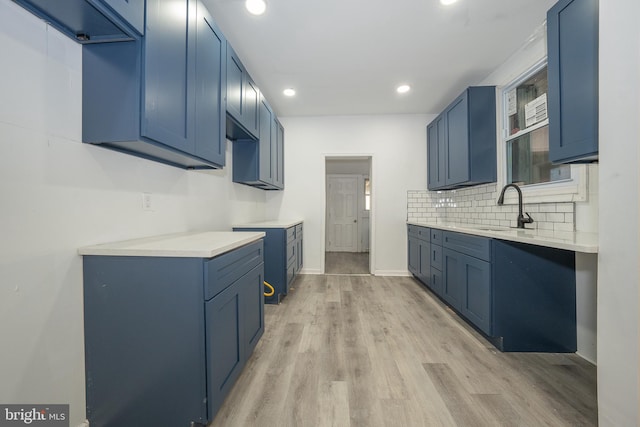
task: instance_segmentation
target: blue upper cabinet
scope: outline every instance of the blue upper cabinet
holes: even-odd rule
[[[224,90],[226,67],[226,41],[204,6],[195,0],[184,0],[169,2],[161,0],[148,0],[146,11],[146,36],[130,42],[86,45],[83,52],[83,141],[184,168],[219,168],[224,166],[225,143],[224,130],[226,124]],[[179,7],[184,20],[175,19]]]
[[[549,129],[549,151],[550,161],[558,163],[585,162],[597,160],[598,156],[598,0],[561,0],[547,12],[548,74],[549,87],[548,91]]]
[[[284,189],[284,130],[264,96],[260,95],[259,114],[259,125],[258,140],[248,139],[240,139],[233,142],[233,182],[244,184],[267,190],[279,190]]]
[[[144,16],[145,0],[13,0],[37,16],[45,20],[63,33],[81,43],[94,43],[132,40],[136,37],[144,34]]]
[[[271,107],[264,96],[260,95],[260,104],[258,110],[259,125],[258,140],[248,139],[242,139],[233,142],[233,182],[248,185],[266,190],[284,190],[284,129],[276,117]]]
[[[458,97],[427,127],[428,183],[429,190],[449,189],[496,181],[496,106],[494,85],[482,87],[470,87]]]
[[[229,43],[227,43],[226,60],[226,91],[227,113],[228,117],[226,133],[227,137],[232,140],[245,139],[257,139],[259,132],[259,112],[260,94],[259,90],[239,58]]]

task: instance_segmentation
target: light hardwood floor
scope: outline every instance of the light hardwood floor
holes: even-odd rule
[[[325,252],[325,274],[369,274],[369,253],[341,252]]]
[[[302,275],[294,283],[294,288],[280,305],[265,306],[266,327],[264,336],[211,426],[257,426],[261,427],[302,426],[373,427],[382,426],[597,426],[596,368],[576,355],[517,353],[500,353],[413,278],[395,278],[370,276]]]

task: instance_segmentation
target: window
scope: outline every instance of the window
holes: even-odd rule
[[[371,199],[371,192],[370,179],[365,177],[364,181],[365,201],[365,209],[366,211],[370,211]]]
[[[547,104],[547,92],[548,84],[546,62],[538,65],[504,90],[505,131],[506,153],[506,183],[515,183],[519,185],[527,185],[547,183],[571,179],[571,167],[567,165],[554,165],[549,160],[549,146]]]

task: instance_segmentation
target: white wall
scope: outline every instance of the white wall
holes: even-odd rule
[[[640,426],[639,366],[640,362],[639,342],[640,216],[640,77],[640,28],[637,23],[640,12],[640,3],[636,0],[608,0],[600,2],[599,89],[599,176],[600,199],[599,222],[600,234],[598,265],[598,393],[600,426]]]
[[[11,1],[1,1],[0,6],[0,49],[3,59],[0,73],[0,252],[0,403],[70,403],[72,427],[85,419],[85,394],[81,257],[77,255],[77,248],[89,244],[195,229],[228,230],[232,223],[264,219],[266,197],[263,191],[231,183],[231,170],[208,172],[186,171],[81,143],[81,46],[58,33]],[[142,192],[151,192],[153,211],[142,211]]]
[[[435,116],[419,115],[399,115],[394,116],[341,116],[319,117],[287,117],[281,118],[285,131],[285,191],[267,194],[267,218],[299,217],[304,219],[304,273],[318,273],[324,272],[325,220],[325,160],[326,156],[347,155],[372,156],[372,206],[371,223],[372,231],[371,252],[373,273],[379,275],[392,274],[407,275],[406,224],[406,190],[426,187],[426,124]]]

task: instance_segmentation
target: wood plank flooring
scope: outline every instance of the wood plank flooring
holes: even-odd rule
[[[235,386],[210,427],[328,426],[346,427],[427,426],[597,426],[596,367],[572,354],[500,353],[413,278],[325,275],[301,275],[293,285],[293,289],[280,305],[265,306],[266,326],[265,333]]]
[[[325,274],[369,274],[369,253],[341,252],[325,252]]]

